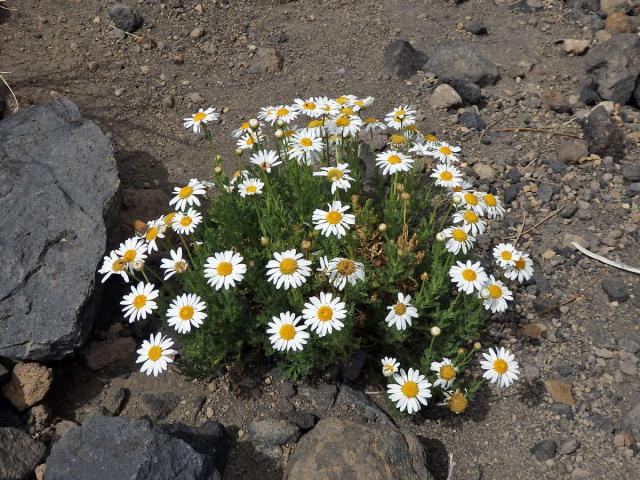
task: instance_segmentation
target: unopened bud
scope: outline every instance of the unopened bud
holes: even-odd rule
[[[460,355],[464,355],[466,353],[466,349],[462,347],[461,347],[457,349],[457,353]]]
[[[144,268],[144,262],[141,260],[135,260],[132,265],[134,270],[138,271],[142,271]]]
[[[462,204],[462,198],[459,194],[455,194],[452,199],[452,201],[454,205],[459,205],[461,202]]]
[[[355,194],[354,194],[352,195],[351,196],[351,201],[353,204],[357,204],[358,203],[360,198],[359,195]]]
[[[430,330],[431,335],[435,337],[439,336],[441,333],[441,329],[437,326],[432,326]]]
[[[310,249],[312,244],[311,243],[309,240],[303,240],[301,243],[301,248],[304,250],[308,250]]]
[[[396,186],[396,190],[399,192],[403,192],[405,188],[404,184],[400,183],[397,183]]]
[[[216,166],[214,169],[214,173],[217,174],[221,174],[223,170],[220,166]]]
[[[222,162],[223,158],[222,155],[218,154],[216,154],[215,157],[215,161],[218,163]]]
[[[274,134],[276,138],[281,138],[285,135],[284,134],[283,130],[279,129],[277,129]]]
[[[266,237],[261,235],[260,242],[262,246],[267,246],[269,243],[269,239]]]
[[[420,277],[420,279],[424,282],[428,281],[430,277],[428,273],[429,272],[423,272]]]
[[[253,129],[257,128],[259,125],[259,123],[257,119],[253,118],[249,120],[249,126]]]
[[[446,238],[443,232],[440,232],[436,234],[436,240],[440,242],[446,241],[445,240]]]
[[[239,157],[243,155],[243,150],[239,148],[237,148],[234,153],[235,153],[235,155]]]
[[[383,223],[382,223],[378,226],[378,230],[381,232],[384,232],[388,229],[387,224]]]
[[[401,194],[401,198],[403,201],[407,201],[409,200],[411,196],[409,192],[402,192]]]
[[[473,344],[473,348],[476,350],[480,350],[481,348],[481,344],[480,342],[476,342]]]
[[[285,124],[284,120],[280,119],[279,118],[276,122],[276,126],[280,128],[282,128]]]

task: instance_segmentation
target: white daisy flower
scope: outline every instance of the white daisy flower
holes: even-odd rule
[[[146,241],[147,249],[147,253],[150,254],[154,251],[158,251],[158,247],[156,241],[157,239],[161,239],[165,237],[164,232],[165,228],[164,223],[162,217],[160,219],[148,222],[147,221],[146,227],[146,231],[142,233],[141,238]]]
[[[262,118],[273,126],[278,120],[282,120],[284,122],[288,124],[292,122],[298,116],[299,112],[295,107],[282,105],[278,105],[278,106],[263,108],[258,118]]]
[[[115,254],[123,260],[127,265],[131,273],[135,264],[140,261],[144,262],[147,256],[146,252],[147,248],[145,241],[137,237],[133,237],[128,239],[123,243],[120,244],[119,248],[115,250]]]
[[[207,194],[204,185],[196,179],[190,179],[188,185],[181,187],[174,187],[173,192],[175,196],[170,200],[169,205],[175,205],[176,210],[183,211],[189,206],[195,205],[200,207],[201,203],[197,196]]]
[[[297,160],[301,164],[310,165],[319,158],[323,148],[324,143],[320,137],[316,135],[313,131],[304,129],[294,134],[290,141],[290,153],[291,157]]]
[[[481,368],[485,370],[483,377],[487,379],[492,383],[498,383],[498,387],[507,387],[512,383],[518,380],[520,372],[518,363],[515,359],[514,355],[503,347],[498,349],[490,348],[488,353],[483,353],[484,360],[480,361]]]
[[[473,263],[467,259],[466,263],[458,261],[450,269],[449,273],[451,278],[457,285],[457,289],[467,294],[471,294],[475,291],[480,292],[488,280],[488,277],[480,263],[480,262]]]
[[[442,362],[432,362],[429,369],[437,373],[437,378],[433,385],[436,387],[440,386],[444,390],[449,390],[455,381],[458,369],[449,358],[443,357]]]
[[[385,377],[389,377],[398,372],[400,364],[394,357],[385,357],[381,359],[382,369],[382,373]]]
[[[257,144],[261,143],[264,139],[261,131],[252,131],[247,133],[243,136],[239,138],[236,144],[238,148],[242,150],[246,150],[251,149]]]
[[[302,315],[305,320],[305,325],[309,326],[311,330],[316,332],[321,337],[331,334],[333,330],[340,331],[344,326],[343,320],[346,316],[347,312],[345,303],[338,297],[334,297],[332,293],[327,293],[321,292],[318,297],[314,296],[310,298],[308,302],[304,304]]]
[[[376,165],[382,169],[384,175],[392,175],[398,172],[403,172],[408,171],[412,168],[414,160],[403,153],[395,150],[387,150],[387,151],[377,154],[376,159]]]
[[[351,214],[345,213],[351,207],[345,204],[344,207],[340,201],[334,201],[328,204],[328,211],[324,211],[319,209],[314,210],[312,218],[316,230],[319,230],[324,236],[328,237],[335,234],[339,239],[346,235],[346,231],[350,229],[350,225],[355,225],[355,215]]]
[[[459,193],[459,194],[470,190],[473,188],[473,184],[465,179],[461,179],[460,184],[451,188],[449,188],[449,191],[453,194]]]
[[[139,356],[135,363],[143,363],[140,372],[156,376],[168,368],[168,364],[173,362],[173,357],[177,352],[172,347],[174,342],[168,337],[163,337],[159,332],[155,335],[151,335],[150,340],[144,340],[141,348],[137,350]]]
[[[315,100],[318,106],[318,108],[322,113],[323,116],[334,116],[339,113],[340,105],[334,100],[327,97],[316,97]]]
[[[454,146],[444,142],[439,142],[439,144],[428,153],[430,155],[442,162],[451,163],[458,162],[459,158],[455,155],[461,151],[461,147]]]
[[[402,105],[396,108],[385,116],[385,120],[388,126],[397,130],[406,127],[415,123],[416,118],[415,116],[417,112],[410,106],[406,105]]]
[[[524,281],[529,280],[533,275],[533,262],[529,255],[522,252],[518,251],[513,254],[513,265],[507,266],[504,273],[505,277],[511,280],[516,280],[521,283]]]
[[[502,281],[496,279],[491,275],[483,287],[478,296],[483,299],[483,304],[485,308],[493,313],[498,313],[506,311],[508,307],[507,301],[513,301],[513,296],[510,290],[504,285]]]
[[[453,219],[453,223],[460,223],[469,227],[469,230],[472,236],[477,236],[485,232],[486,226],[485,222],[472,210],[461,210],[454,213]]]
[[[334,100],[341,107],[347,107],[352,105],[353,103],[357,98],[355,95],[342,95]]]
[[[322,273],[320,274],[328,275],[330,271],[330,269],[331,263],[327,257],[328,256],[321,256],[319,259],[319,266],[316,270],[316,271]]]
[[[406,296],[399,291],[396,304],[387,307],[389,312],[385,320],[389,327],[395,326],[399,330],[405,330],[407,327],[412,325],[412,318],[417,318],[418,316],[417,309],[410,304],[411,298],[410,294]]]
[[[454,196],[461,202],[457,205],[461,208],[472,209],[476,214],[480,216],[484,215],[484,207],[477,192],[469,191],[461,191],[454,194]]]
[[[393,375],[395,382],[388,385],[387,390],[389,399],[396,403],[396,407],[401,411],[406,411],[410,414],[415,413],[421,409],[421,404],[427,406],[428,400],[432,396],[430,391],[431,383],[417,370],[410,368],[406,373],[402,368],[400,372]]]
[[[294,100],[294,106],[299,112],[304,114],[312,118],[320,117],[325,112],[320,108],[321,104],[314,98],[310,98],[305,100],[298,98]]]
[[[246,264],[244,262],[244,258],[238,253],[231,250],[214,253],[212,257],[207,258],[204,268],[204,275],[207,280],[207,283],[217,290],[224,288],[225,290],[236,286],[236,284],[242,281],[247,270]]]
[[[232,132],[233,137],[238,138],[239,138],[246,134],[251,132],[253,130],[249,122],[250,121],[245,121],[241,123],[240,127]]]
[[[129,278],[126,270],[127,264],[115,251],[111,251],[109,255],[104,257],[102,266],[99,271],[99,273],[104,275],[102,282],[103,283],[112,275],[120,275],[125,282],[129,283]]]
[[[504,216],[505,210],[498,199],[493,195],[489,193],[481,195],[481,202],[484,209],[488,218],[493,219]]]
[[[382,130],[386,129],[386,124],[385,124],[374,117],[368,117],[364,119],[364,130],[368,133],[372,133],[378,130]]]
[[[445,248],[450,252],[457,255],[461,250],[464,255],[469,251],[470,251],[475,241],[475,237],[470,234],[470,227],[467,225],[457,226],[450,227],[441,232],[443,236],[447,241]]]
[[[190,332],[192,327],[199,328],[206,317],[206,305],[197,294],[183,294],[176,297],[171,303],[167,312],[167,322],[169,326],[173,326],[177,332],[182,334]]]
[[[164,280],[168,279],[175,274],[180,274],[185,272],[189,267],[189,265],[186,260],[183,259],[182,254],[182,248],[178,246],[177,250],[170,250],[170,259],[165,258],[161,260],[160,268],[164,270]]]
[[[459,414],[465,412],[468,406],[468,400],[466,394],[457,389],[454,391],[443,391],[445,397],[443,402],[438,405],[447,406],[452,413]]]
[[[270,334],[270,340],[273,348],[280,351],[297,350],[302,350],[310,335],[306,330],[306,324],[298,325],[302,318],[288,311],[280,314],[278,317],[272,317],[272,321],[268,325],[267,333]]]
[[[269,261],[266,266],[267,270],[268,280],[275,285],[278,290],[282,286],[286,291],[290,288],[298,288],[307,281],[307,277],[311,276],[310,261],[303,258],[303,254],[296,251],[296,248],[282,252],[277,252],[273,253],[274,259]]]
[[[210,107],[205,110],[201,109],[190,117],[184,118],[184,128],[192,128],[194,133],[199,133],[202,125],[218,119],[219,118],[219,114],[215,112],[215,108]]]
[[[327,121],[327,128],[332,133],[344,137],[357,136],[362,125],[362,119],[356,115],[348,115],[342,114]]]
[[[447,188],[453,188],[459,185],[462,179],[462,173],[456,168],[447,164],[439,164],[433,171],[430,177],[436,179],[434,184]]]
[[[374,101],[374,97],[369,96],[365,98],[357,98],[353,100],[352,99],[351,105],[352,109],[356,112],[357,112],[368,107],[372,105]]]
[[[282,164],[282,161],[280,160],[276,151],[270,150],[262,150],[258,152],[251,155],[250,159],[251,163],[257,165],[264,171],[271,174],[271,169],[274,167]]]
[[[238,187],[238,191],[241,197],[244,198],[247,196],[258,195],[262,193],[262,188],[264,187],[264,183],[260,179],[256,178],[246,178]]]
[[[329,281],[339,290],[343,290],[347,283],[354,285],[359,281],[364,281],[365,275],[364,265],[362,263],[346,258],[337,257],[331,260],[329,264]]]
[[[434,149],[438,148],[441,144],[441,143],[435,134],[424,134],[422,138],[422,144],[430,149]]]
[[[154,285],[149,283],[139,282],[138,285],[131,287],[131,292],[123,297],[123,299],[120,303],[123,307],[124,316],[129,319],[129,324],[140,319],[145,319],[147,315],[157,308],[157,304],[154,300],[158,297],[158,290],[156,290]]]
[[[176,233],[188,235],[194,232],[197,227],[202,221],[202,215],[194,209],[190,208],[187,212],[177,212],[172,223],[172,227]]]
[[[497,264],[502,268],[507,268],[515,265],[515,258],[517,251],[514,246],[510,243],[501,243],[493,248],[493,256]]]
[[[322,167],[320,171],[312,173],[315,176],[326,177],[331,183],[331,193],[333,194],[338,189],[346,191],[352,186],[350,182],[355,180],[349,175],[350,171],[348,163],[339,163],[335,166],[331,167]]]

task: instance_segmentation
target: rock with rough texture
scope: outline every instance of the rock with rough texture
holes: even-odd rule
[[[103,341],[91,342],[83,353],[88,367],[93,370],[99,370],[106,367],[127,364],[131,364],[134,362],[137,345],[134,339],[130,337],[117,337],[119,338],[108,339]]]
[[[496,179],[497,173],[495,169],[489,165],[485,163],[476,163],[473,167],[473,171],[477,174],[479,179],[483,181],[493,182]]]
[[[589,40],[575,39],[565,39],[563,43],[563,47],[565,52],[578,56],[583,55],[589,47]]]
[[[23,480],[31,477],[37,465],[41,463],[44,459],[46,454],[46,448],[44,444],[35,440],[29,435],[23,431],[12,427],[0,428],[0,479],[5,480]]]
[[[70,431],[59,441],[55,443],[47,460],[46,480],[144,480],[148,479],[161,480],[220,480],[220,473],[215,467],[215,449],[206,454],[200,453],[186,441],[166,433],[146,421],[134,421],[121,417],[94,416],[81,426]]]
[[[297,445],[295,453],[289,458],[285,480],[324,480],[329,479],[352,480],[433,480],[426,467],[426,459],[423,447],[414,435],[402,431],[391,425],[365,425],[332,417],[320,421],[315,428],[301,438]]]
[[[386,45],[383,56],[385,66],[393,72],[393,74],[402,79],[406,79],[414,75],[424,65],[428,58],[424,53],[415,49],[408,41],[402,40],[396,40]]]
[[[351,387],[345,384],[341,385],[335,403],[336,409],[341,413],[348,413],[357,415],[366,419],[368,422],[375,423],[389,424],[391,422],[387,414],[371,400],[369,396],[360,390]]]
[[[589,153],[597,154],[602,157],[610,156],[616,159],[622,159],[624,155],[624,142],[622,130],[616,125],[604,106],[600,105],[592,110],[582,124],[582,128],[588,145]]]
[[[448,83],[460,96],[465,104],[471,105],[475,105],[479,103],[483,100],[482,92],[479,86],[474,83],[467,81],[463,79],[459,79],[455,80],[450,80]]]
[[[462,100],[459,94],[450,86],[446,84],[441,84],[433,92],[430,99],[430,106],[435,109],[447,109],[463,105],[462,104]]]
[[[465,80],[481,86],[493,85],[499,78],[499,74],[496,65],[482,55],[477,53],[473,47],[464,43],[458,42],[439,47],[424,65],[423,70],[434,73],[443,82],[448,83],[455,80]]]
[[[631,432],[635,436],[636,440],[640,441],[640,403],[639,403],[631,410],[630,410],[624,418],[622,424],[623,428],[624,428]]]
[[[629,294],[625,284],[623,280],[618,276],[610,276],[605,278],[601,281],[601,285],[609,300],[610,301],[626,302],[629,298]]]
[[[44,399],[50,388],[53,381],[53,370],[43,365],[35,363],[18,363],[13,369],[10,382],[3,386],[2,390],[5,397],[15,406],[17,410],[22,411],[36,404]]]
[[[612,35],[620,33],[631,33],[633,28],[632,29],[631,17],[628,16],[621,12],[618,12],[613,14],[606,18],[605,23],[605,30]]]
[[[468,108],[459,116],[458,121],[460,125],[470,129],[478,130],[479,131],[484,129],[486,125],[484,121],[475,107],[472,108]]]
[[[294,443],[300,438],[300,429],[298,425],[289,421],[281,419],[266,419],[253,421],[249,424],[247,429],[250,436],[250,440],[258,444],[268,446],[279,446]]]
[[[640,164],[632,163],[622,165],[622,174],[625,179],[631,182],[636,182],[640,181]]]
[[[177,405],[180,400],[180,396],[168,390],[167,392],[147,393],[142,395],[143,410],[152,420],[163,419],[169,415]]]
[[[144,24],[144,19],[137,10],[130,6],[123,4],[116,4],[111,7],[108,13],[109,18],[112,20],[117,28],[126,32],[132,33],[139,29]]]
[[[572,385],[562,382],[558,380],[546,380],[545,383],[545,387],[547,391],[555,402],[570,406],[575,403],[572,393]]]
[[[249,72],[254,74],[263,73],[275,73],[280,72],[283,68],[284,62],[283,58],[276,48],[272,47],[259,47],[256,51],[249,65]]]
[[[626,13],[630,11],[633,3],[637,3],[637,0],[600,0],[600,9],[608,16],[618,12]]]
[[[44,105],[25,108],[0,123],[0,265],[0,356],[15,359],[46,361],[60,359],[84,343],[92,327],[96,270],[106,250],[106,230],[103,215],[110,212],[119,183],[112,147],[108,139],[94,123],[83,118],[71,100],[61,98]],[[20,221],[16,221],[16,212],[20,212]]]
[[[559,143],[556,149],[557,160],[562,163],[571,165],[576,164],[583,158],[587,156],[589,152],[588,151],[587,144],[582,140],[564,140]]]
[[[551,459],[555,457],[557,446],[556,441],[549,439],[536,443],[530,450],[530,453],[535,456],[538,461],[543,462]]]
[[[604,99],[625,104],[629,102],[633,96],[640,70],[640,37],[636,35],[627,33],[620,33],[612,37],[609,41],[598,44],[590,50],[586,57],[585,67],[588,74],[590,74],[596,84],[599,95]]]

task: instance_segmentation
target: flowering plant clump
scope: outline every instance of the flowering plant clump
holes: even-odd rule
[[[382,374],[389,379],[388,396],[401,409],[413,414],[435,394],[455,412],[465,411],[468,399],[480,382],[464,379],[463,372],[480,346],[475,342],[488,312],[504,312],[514,297],[506,282],[523,281],[533,275],[531,258],[510,244],[499,244],[493,252],[498,266],[491,272],[469,256],[478,236],[490,228],[489,223],[505,214],[499,200],[490,193],[476,191],[461,173],[461,149],[417,130],[415,109],[402,105],[380,120],[368,114],[374,99],[349,96],[296,99],[294,104],[267,107],[232,133],[237,140],[237,170],[227,177],[216,149],[211,123],[220,117],[212,107],[185,118],[184,127],[203,133],[212,150],[213,174],[211,181],[193,179],[175,189],[166,214],[147,223],[103,260],[104,281],[114,274],[132,285],[122,301],[124,316],[132,323],[151,314],[160,316],[173,336],[179,338],[176,352],[173,340],[158,332],[140,347],[138,361],[145,373],[157,375],[178,355],[182,369],[201,375],[250,355],[273,356],[293,378],[316,373],[348,358],[355,348],[382,359]],[[510,351],[490,349],[481,364],[486,379],[505,387],[518,377],[518,365]],[[377,152],[371,144],[383,137],[387,145]],[[405,371],[400,363],[413,366]]]

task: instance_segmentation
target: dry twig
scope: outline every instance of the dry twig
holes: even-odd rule
[[[572,242],[572,245],[581,252],[587,256],[601,262],[613,267],[633,273],[640,274],[640,268],[632,267],[628,265],[621,262],[614,261],[600,255],[592,252],[583,247],[576,242]]]
[[[523,218],[522,223],[515,238],[514,243],[514,247],[517,246],[517,245],[526,225],[527,214],[525,209],[523,212]]]
[[[522,127],[510,127],[497,129],[494,131],[501,132],[526,132],[545,133],[560,136],[578,139],[582,138],[581,136],[574,134],[567,133],[554,131],[554,130],[538,128]]]
[[[518,239],[523,235],[530,233],[546,222],[552,218],[560,212],[564,206],[560,206],[559,208],[547,216],[530,228],[525,231],[519,232],[518,234],[508,238],[509,239]]]
[[[121,30],[124,34],[132,37],[139,41],[140,39],[141,41],[142,37],[128,32],[124,30]],[[114,25],[110,25],[115,29],[117,29],[119,28]]]
[[[489,124],[484,130],[481,135],[479,139],[479,142],[482,143],[482,141],[489,130],[505,119],[502,118],[497,120],[496,121]]]
[[[5,79],[3,75],[9,74],[11,72],[0,72],[0,79],[6,86],[9,90],[15,102],[14,113],[18,111],[19,107],[18,99],[17,98],[13,90],[9,84]]]

